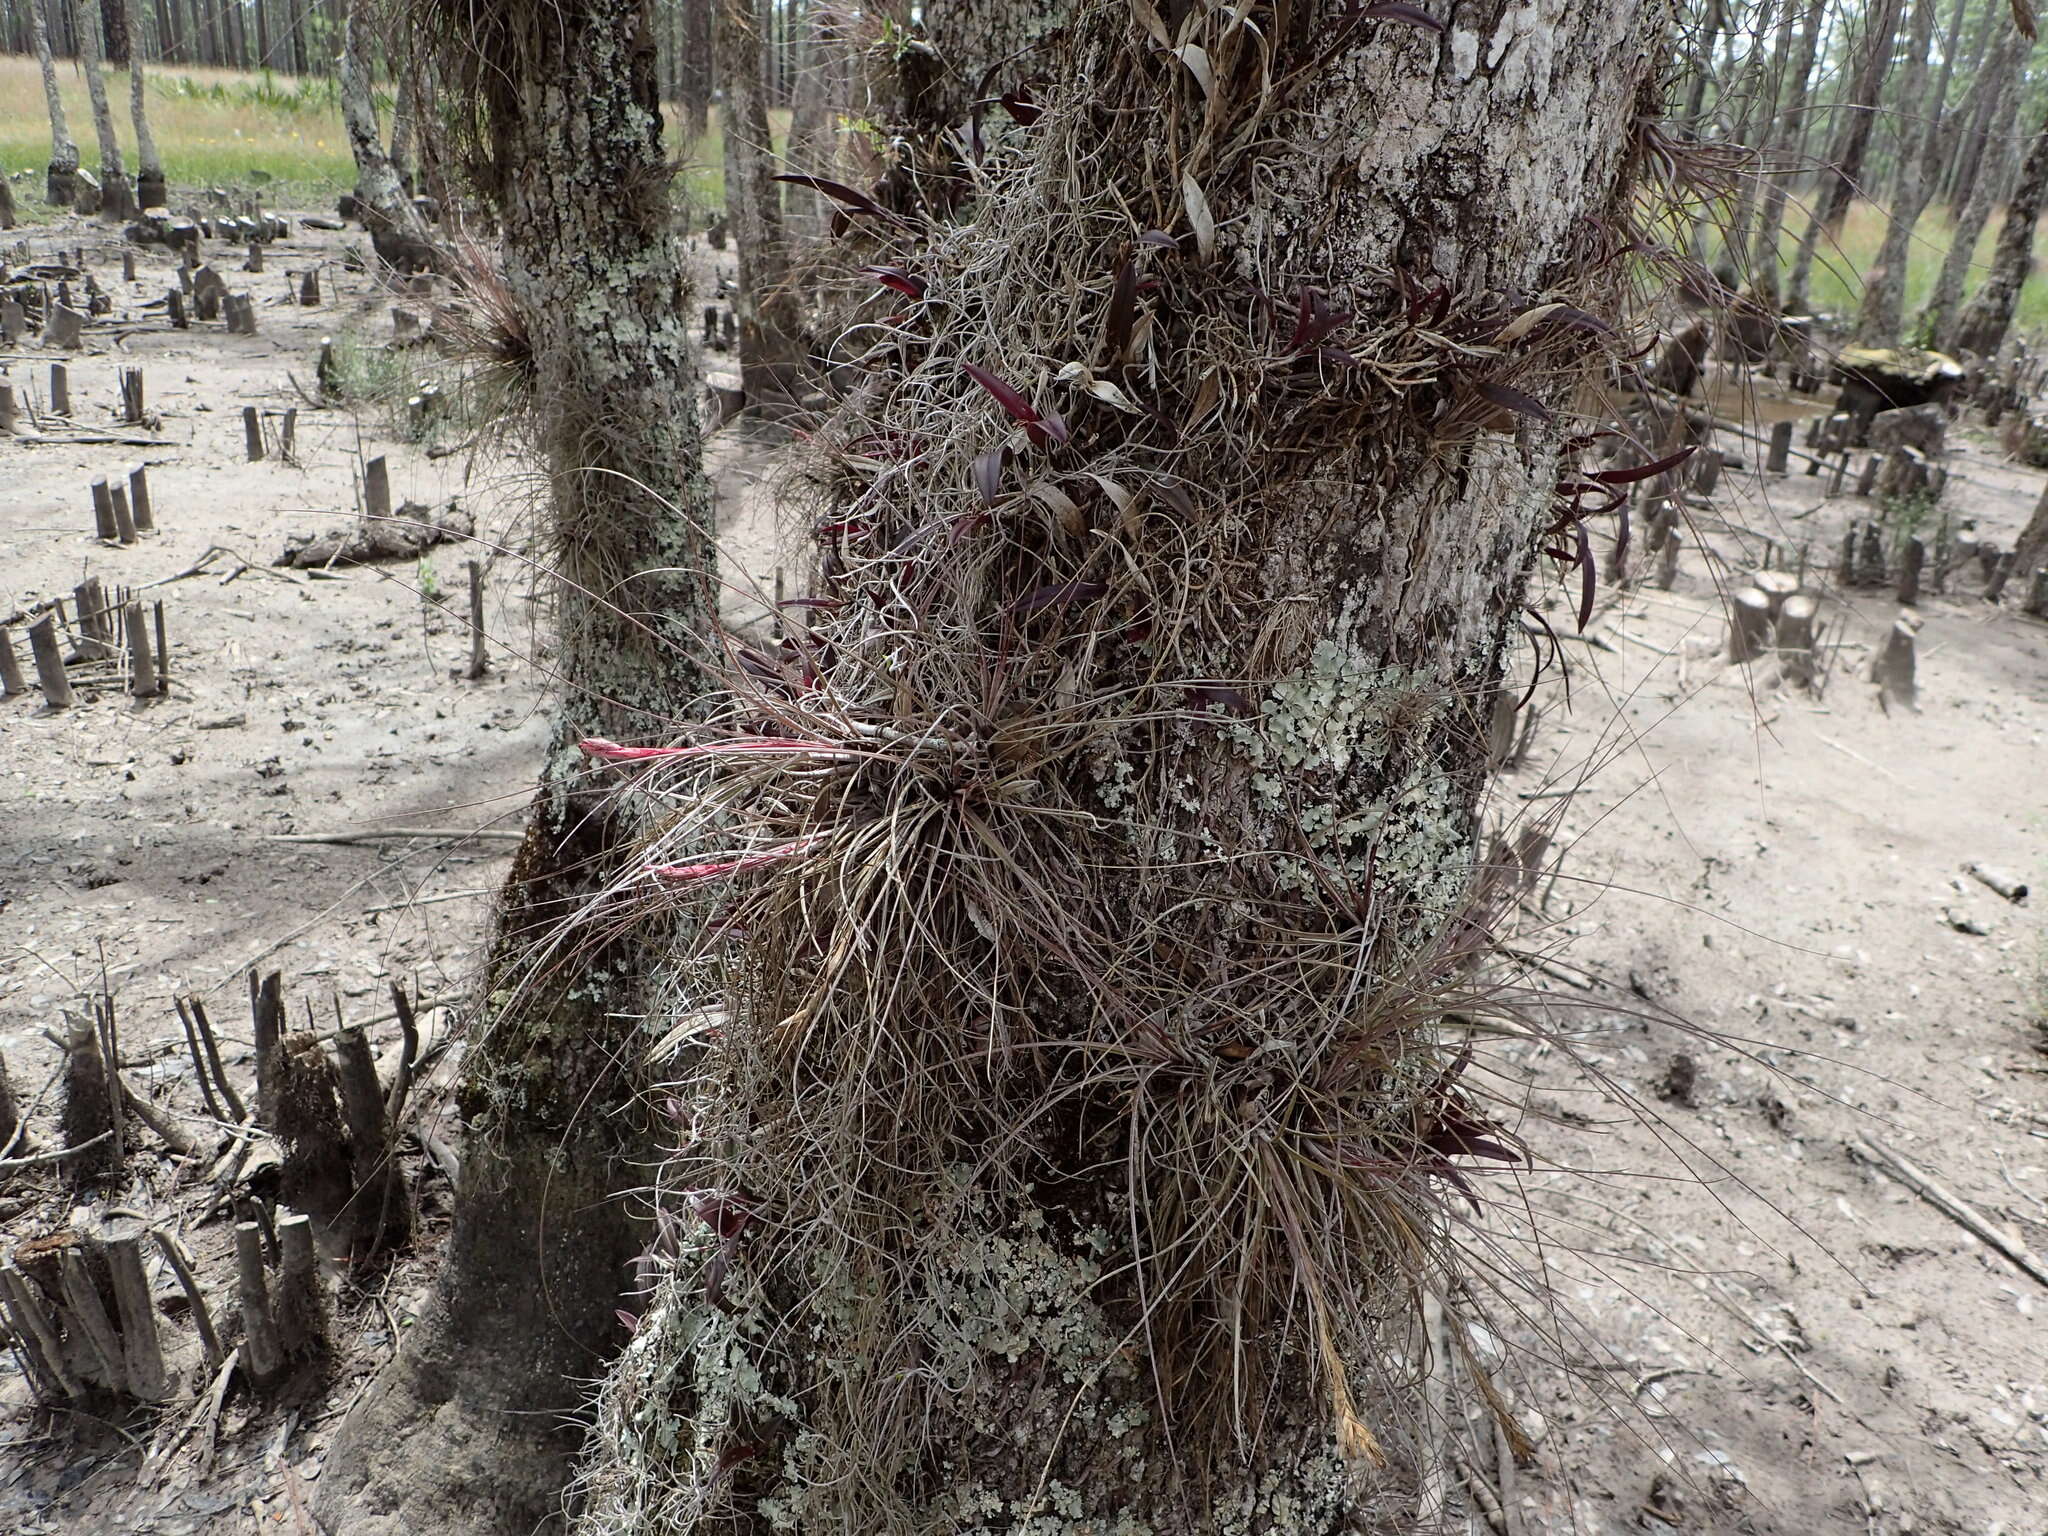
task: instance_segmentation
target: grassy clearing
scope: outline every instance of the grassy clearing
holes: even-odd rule
[[[1853,207],[1835,245],[1822,247],[1816,257],[1810,296],[1815,307],[1823,312],[1851,315],[1860,301],[1860,273],[1875,263],[1889,216],[1881,206],[1858,201]],[[1915,228],[1907,273],[1906,312],[1910,319],[1924,301],[1953,242],[1954,224],[1950,209],[1934,205],[1923,216]],[[2048,327],[2048,282],[2036,272],[2023,288],[2017,322],[2023,330],[2037,333]],[[1980,273],[1990,263],[2002,215],[1993,215],[1978,241],[1972,260]],[[1787,271],[1796,249],[1796,235],[1788,234],[1781,248]],[[2048,245],[2037,228],[2036,252],[2048,252]],[[1966,286],[1966,292],[1976,286],[1973,278]]]
[[[315,207],[327,204],[354,183],[354,173],[332,81],[213,69],[183,67],[151,71],[148,82],[151,123],[176,203],[216,185],[260,197],[275,207]],[[40,73],[32,57],[0,56],[0,173],[31,172],[16,182],[18,205],[29,222],[48,216],[40,192],[50,144]],[[694,212],[723,206],[722,149],[715,110],[710,131],[695,145],[685,144],[678,111],[665,111],[668,141],[681,159],[677,191]],[[86,168],[97,171],[98,154],[84,75],[68,62],[59,71],[70,131]],[[132,176],[134,145],[128,110],[129,85],[126,73],[110,71],[106,79],[119,137]],[[786,136],[789,113],[775,113],[771,126],[779,147]]]
[[[183,68],[151,74],[147,109],[175,200],[217,185],[261,196],[274,203],[312,206],[327,202],[353,183],[354,173],[337,105],[324,81],[299,82],[230,71]],[[32,57],[0,56],[0,166],[10,173],[26,169],[37,173],[16,184],[26,218],[42,216],[41,173],[49,158],[48,122],[39,71]],[[85,167],[97,172],[98,154],[84,74],[66,63],[58,69],[69,127]],[[125,72],[109,72],[106,85],[115,109],[115,126],[131,176],[134,169],[134,140],[128,113],[129,82]]]

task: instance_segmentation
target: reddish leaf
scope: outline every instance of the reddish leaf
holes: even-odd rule
[[[977,455],[973,462],[973,472],[977,490],[985,507],[994,507],[1000,497],[1002,468],[1005,455],[1003,448],[994,448]]]
[[[1175,236],[1163,230],[1155,228],[1144,231],[1138,238],[1140,244],[1148,245],[1176,252],[1180,249],[1179,241]]]
[[[1526,393],[1513,387],[1483,380],[1476,386],[1479,394],[1489,402],[1503,409],[1547,423],[1553,419],[1553,413],[1542,403]]]
[[[630,1335],[636,1335],[641,1321],[639,1317],[623,1309],[615,1309],[615,1315]]]
[[[1624,485],[1641,481],[1674,469],[1687,460],[1696,450],[1696,445],[1686,445],[1673,453],[1644,465],[1594,472],[1589,478],[1605,485]]]
[[[1040,586],[1010,604],[1008,611],[1012,617],[1021,617],[1054,606],[1066,606],[1077,601],[1089,600],[1103,595],[1107,589],[1104,583],[1075,580]]]
[[[1062,419],[1052,412],[1042,412],[1011,385],[976,365],[964,362],[960,365],[968,375],[1000,404],[1018,422],[1023,425],[1034,443],[1043,448],[1048,439],[1063,442],[1068,441],[1068,431]]]
[[[862,273],[874,278],[879,284],[914,300],[922,299],[926,294],[928,285],[925,280],[900,268],[877,265],[869,265],[860,269]]]

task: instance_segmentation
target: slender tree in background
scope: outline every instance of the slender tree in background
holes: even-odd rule
[[[675,0],[681,9],[681,44],[679,62],[679,94],[685,133],[690,144],[701,140],[708,128],[708,116],[714,84],[713,55],[713,11],[715,0]]]
[[[47,169],[45,201],[56,207],[71,207],[76,200],[79,152],[69,130],[47,29],[40,0],[26,0],[34,47],[41,72],[52,139],[52,153]]]
[[[2048,120],[2033,136],[2011,195],[1988,272],[1957,317],[1952,331],[1945,339],[1950,349],[1987,358],[1997,355],[2007,339],[2023,285],[2030,272],[2036,228],[2048,188]]]
[[[721,937],[674,991],[679,1152],[662,1178],[678,1219],[649,1260],[665,1273],[611,1382],[587,1484],[589,1536],[652,1532],[1355,1531],[1415,1513],[1399,1472],[1442,1424],[1403,1425],[1391,1358],[1415,1359],[1418,1296],[1466,1306],[1444,1224],[1456,1159],[1507,1154],[1457,1085],[1460,1063],[1439,1032],[1482,922],[1470,885],[1486,736],[1539,550],[1578,471],[1555,415],[1612,344],[1572,314],[1609,316],[1651,225],[1629,189],[1682,154],[1652,119],[1668,12],[1630,0],[1586,0],[1539,34],[1437,33],[1338,1],[1179,9],[1177,30],[1125,0],[1093,0],[1045,58],[1030,127],[986,158],[981,201],[919,235],[863,212],[896,358],[821,438],[825,583],[782,664],[736,671],[727,724],[659,782],[672,821],[651,856],[682,868]]]
[[[1979,239],[1988,223],[2004,179],[1987,165],[1985,173],[1970,184],[1967,197],[1956,217],[1950,244],[1931,291],[1915,321],[1915,334],[1928,345],[1942,349],[1953,345],[1953,321],[1961,303]],[[1991,55],[1990,61],[1970,89],[1983,91],[1990,108],[1989,121],[2007,123],[2017,119],[2020,70],[2031,45],[2014,29],[2008,29]],[[1967,105],[1956,114],[1969,122],[1975,113],[1965,116]]]
[[[164,169],[147,114],[145,72],[142,47],[133,45],[132,34],[128,62],[130,93],[130,115],[135,135],[137,168],[135,196],[138,209],[164,208],[168,200]],[[127,0],[107,0],[111,7],[125,11]]]
[[[738,291],[734,300],[744,392],[749,405],[778,408],[797,398],[803,353],[798,295],[791,279],[788,239],[783,224],[767,108],[763,93],[763,34],[758,0],[714,0],[715,68],[722,93],[721,114],[727,220],[738,255]]]
[[[129,182],[113,118],[100,56],[101,20],[98,0],[74,0],[74,13],[80,48],[80,65],[85,75],[98,144],[101,188],[100,214],[113,219],[132,217],[135,210],[133,190]]]
[[[838,7],[815,0],[805,8],[795,73],[796,87],[789,130],[787,159],[792,170],[836,180],[843,179],[837,151],[837,123],[844,110],[845,46]],[[788,235],[816,237],[826,228],[821,194],[792,183],[783,188],[783,214]]]
[[[1823,238],[1831,241],[1838,235],[1861,184],[1864,163],[1880,101],[1880,93],[1893,58],[1893,45],[1903,0],[1871,0],[1862,18],[1863,25],[1854,70],[1844,97],[1836,104],[1839,126],[1830,162],[1823,170],[1823,189],[1797,250],[1787,287],[1786,306],[1794,313],[1807,309],[1812,267]]]
[[[552,1530],[586,1386],[625,1336],[617,1318],[639,1240],[622,1192],[643,1181],[647,1139],[636,1105],[646,1044],[639,1025],[674,944],[662,924],[556,951],[561,926],[606,887],[645,828],[584,764],[575,744],[594,735],[629,740],[674,730],[696,703],[713,619],[708,494],[700,473],[689,281],[671,216],[649,0],[519,0],[480,11],[464,0],[414,0],[417,46],[433,50],[449,97],[471,104],[463,133],[502,217],[503,288],[514,320],[503,342],[528,381],[536,450],[547,472],[546,528],[554,559],[557,674],[567,681],[542,779],[506,885],[460,1099],[467,1132],[454,1229],[433,1302],[339,1432],[319,1487],[319,1512],[331,1536]]]
[[[1810,94],[1810,83],[1826,12],[1827,0],[1808,0],[1787,75],[1772,148],[1763,167],[1764,185],[1749,261],[1749,284],[1752,292],[1772,313],[1780,309],[1779,253],[1789,184],[1799,169],[1797,147],[1802,137]],[[1783,19],[1788,26],[1792,15],[1789,3]]]
[[[1939,137],[1940,114],[1938,100],[1931,109],[1922,101],[1927,94],[1928,59],[1932,50],[1937,0],[1914,0],[1899,89],[1904,128],[1885,231],[1876,259],[1862,274],[1862,292],[1853,338],[1859,345],[1881,348],[1897,344],[1902,329],[1905,286],[1914,230],[1931,195],[1937,168],[1932,163]]]

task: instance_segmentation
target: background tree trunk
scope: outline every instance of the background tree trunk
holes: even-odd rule
[[[1773,155],[1763,170],[1766,182],[1750,257],[1750,280],[1752,292],[1773,312],[1780,310],[1779,253],[1789,184],[1801,170],[1796,149],[1802,138],[1810,95],[1811,80],[1828,0],[1809,0],[1801,26],[1796,55],[1789,66],[1789,90],[1778,118]]]
[[[168,206],[168,195],[161,157],[148,120],[145,72],[142,47],[132,48],[129,64],[130,113],[136,140],[137,177],[135,194],[137,206],[144,210]]]
[[[1795,313],[1807,309],[1812,267],[1822,237],[1832,240],[1846,218],[1852,202],[1861,189],[1863,167],[1881,91],[1890,63],[1902,0],[1871,0],[1849,90],[1837,107],[1842,116],[1832,160],[1825,171],[1818,205],[1803,235],[1788,283],[1787,308]]]
[[[1173,44],[1202,48],[1202,80],[1124,0],[1098,0],[1048,60],[1047,106],[1015,157],[992,155],[973,221],[876,243],[932,300],[908,299],[906,361],[825,437],[832,543],[815,623],[784,686],[733,681],[732,731],[803,744],[787,771],[752,753],[673,782],[662,859],[756,859],[701,899],[730,936],[665,1013],[716,1019],[715,1038],[682,1061],[686,1143],[662,1179],[679,1206],[664,1279],[607,1391],[586,1532],[1112,1530],[1127,1513],[1157,1535],[1396,1528],[1405,1445],[1386,1356],[1410,1350],[1411,1292],[1443,1289],[1442,1188],[1418,1148],[1445,1144],[1456,1074],[1436,1031],[1458,952],[1490,712],[1567,461],[1552,410],[1599,364],[1582,330],[1508,330],[1528,294],[1612,313],[1634,227],[1627,194],[1668,15],[1627,0],[1589,0],[1486,54],[1486,35],[1378,25],[1338,0],[1251,12],[1189,10]],[[1510,351],[1466,372],[1414,316]]]
[[[713,0],[676,0],[681,9],[682,43],[679,65],[681,107],[687,139],[693,144],[702,139],[708,128],[708,114],[714,85],[712,27]]]
[[[401,268],[432,264],[432,245],[425,227],[383,145],[372,90],[366,38],[367,23],[360,13],[360,0],[349,0],[340,55],[339,95],[343,119],[357,171],[355,195],[357,216],[371,235],[373,247],[386,262]]]
[[[801,314],[791,272],[763,86],[763,33],[757,0],[715,0],[714,34],[717,77],[723,94],[721,115],[727,219],[738,256],[738,291],[734,301],[744,393],[749,404],[773,409],[795,403],[802,363]]]
[[[1958,316],[1949,343],[1956,350],[1988,358],[1996,355],[2006,340],[2024,283],[2031,270],[2034,235],[2048,185],[2048,120],[2032,139],[2009,202],[1990,268],[1983,281]]]
[[[1902,327],[1905,289],[1913,232],[1930,197],[1935,168],[1932,161],[1938,139],[1940,114],[1938,97],[1928,102],[1927,62],[1932,51],[1937,0],[1916,0],[1908,33],[1900,92],[1903,107],[1898,169],[1885,231],[1876,260],[1862,275],[1863,289],[1854,335],[1858,344],[1875,348],[1896,345]]]
[[[1970,185],[1967,198],[1957,214],[1951,242],[1929,296],[1916,319],[1915,330],[1927,345],[1945,350],[1953,345],[1953,320],[1961,303],[1978,242],[1990,218],[2003,178],[1990,167]],[[2018,118],[2019,72],[2030,45],[2014,29],[2001,37],[1988,65],[1972,88],[1982,85],[1991,123],[2013,123]]]
[[[101,27],[98,0],[75,0],[77,28],[81,44],[80,65],[85,75],[99,149],[100,179],[102,183],[100,214],[107,219],[124,219],[134,216],[133,190],[128,181],[118,137],[115,130],[100,55]]]
[[[79,153],[69,130],[47,29],[39,0],[29,0],[28,9],[34,44],[42,77],[53,145],[46,178],[46,200],[54,206],[70,208],[76,199]]]
[[[560,675],[569,681],[525,837],[508,877],[461,1098],[467,1132],[454,1231],[432,1305],[338,1434],[318,1495],[330,1536],[431,1536],[555,1530],[586,1382],[625,1338],[617,1317],[640,1239],[623,1194],[643,1181],[648,1142],[637,1104],[650,987],[674,947],[667,925],[623,932],[564,929],[604,892],[645,830],[576,751],[586,736],[632,739],[674,730],[696,704],[713,618],[708,494],[701,478],[688,277],[671,215],[647,0],[533,0],[473,14],[466,0],[422,0],[420,19],[442,39],[443,83],[482,103],[476,129],[492,155],[503,222],[503,281],[527,330],[536,445],[549,477]]]

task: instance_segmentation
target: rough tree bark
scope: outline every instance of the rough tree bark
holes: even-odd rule
[[[738,257],[738,291],[734,301],[744,394],[749,405],[777,409],[797,400],[803,355],[800,308],[791,273],[763,87],[763,37],[758,0],[713,0],[716,72],[723,95],[721,115],[727,219]]]
[[[2021,289],[2030,272],[2036,227],[2048,187],[2048,118],[2031,140],[2017,183],[2009,199],[1989,271],[1956,320],[1947,342],[1953,350],[1991,358],[2004,344],[2017,308]]]
[[[1795,312],[1806,310],[1813,265],[1821,239],[1835,237],[1861,187],[1863,165],[1875,120],[1881,90],[1892,59],[1895,34],[1903,0],[1873,0],[1864,17],[1854,74],[1836,109],[1842,117],[1830,163],[1823,173],[1824,188],[1798,248],[1787,286],[1787,308]]]
[[[1876,260],[1862,275],[1863,287],[1854,334],[1857,344],[1882,348],[1897,344],[1903,322],[1905,287],[1914,230],[1930,198],[1937,169],[1933,162],[1939,137],[1940,110],[1938,97],[1931,107],[1922,99],[1928,95],[1928,60],[1932,50],[1937,0],[1916,0],[1909,28],[1899,95],[1906,128],[1900,135],[1899,160],[1885,231]]]
[[[1015,156],[991,155],[982,205],[921,241],[871,218],[898,358],[823,438],[824,585],[782,664],[734,675],[732,714],[660,785],[676,817],[654,854],[714,913],[717,941],[668,1010],[684,1048],[658,1287],[610,1384],[588,1481],[588,1533],[1339,1532],[1408,1516],[1419,1441],[1371,1388],[1413,1343],[1410,1284],[1437,1291],[1448,1157],[1499,1154],[1459,1104],[1437,1026],[1466,925],[1487,730],[1538,552],[1575,470],[1554,411],[1596,362],[1584,312],[1611,314],[1640,230],[1628,184],[1673,160],[1649,86],[1669,16],[1636,0],[1589,0],[1436,34],[1335,1],[1180,10],[1179,31],[1126,0],[1095,0],[1055,48],[1040,115]]]
[[[713,619],[708,495],[701,476],[687,269],[671,220],[649,0],[530,0],[474,12],[466,0],[417,0],[422,35],[439,38],[443,91],[481,101],[473,132],[493,168],[502,220],[503,282],[524,328],[536,445],[548,478],[559,674],[567,683],[538,793],[506,884],[460,1099],[466,1134],[454,1230],[430,1307],[340,1430],[319,1487],[318,1510],[331,1536],[494,1536],[556,1529],[584,1385],[625,1338],[618,1320],[638,1239],[623,1193],[644,1180],[646,1133],[635,1108],[645,1048],[638,1023],[669,946],[664,928],[599,934],[567,927],[607,885],[642,826],[583,766],[575,743],[593,734],[630,740],[674,729],[698,698]]]
[[[1987,165],[1983,174],[1970,183],[1968,194],[1956,216],[1950,245],[1930,294],[1915,320],[1915,332],[1928,346],[1945,349],[1951,346],[1953,323],[1962,299],[1979,240],[1991,216],[2004,178]],[[2018,72],[2030,45],[2014,29],[2002,35],[1986,67],[1972,87],[1973,92],[1981,88],[1991,123],[2007,123],[2016,120]],[[1966,102],[1956,115],[1973,132],[1977,115],[1975,104]],[[1951,154],[1961,148],[1960,141],[1949,146]]]
[[[1789,183],[1799,170],[1797,148],[1802,136],[1827,0],[1809,0],[1801,23],[1796,55],[1789,63],[1789,92],[1783,93],[1770,162],[1764,167],[1765,187],[1750,255],[1751,292],[1774,313],[1781,307],[1779,254]],[[1789,6],[1784,20],[1790,22]]]
[[[76,144],[70,135],[53,56],[40,0],[29,0],[27,8],[34,46],[41,72],[52,136],[52,154],[47,168],[45,196],[48,203],[59,207],[71,207],[75,201],[80,158]]]
[[[133,190],[128,181],[119,140],[115,130],[100,54],[101,24],[98,0],[73,0],[80,47],[80,64],[86,79],[98,144],[101,191],[100,215],[112,219],[130,218],[134,213]]]

